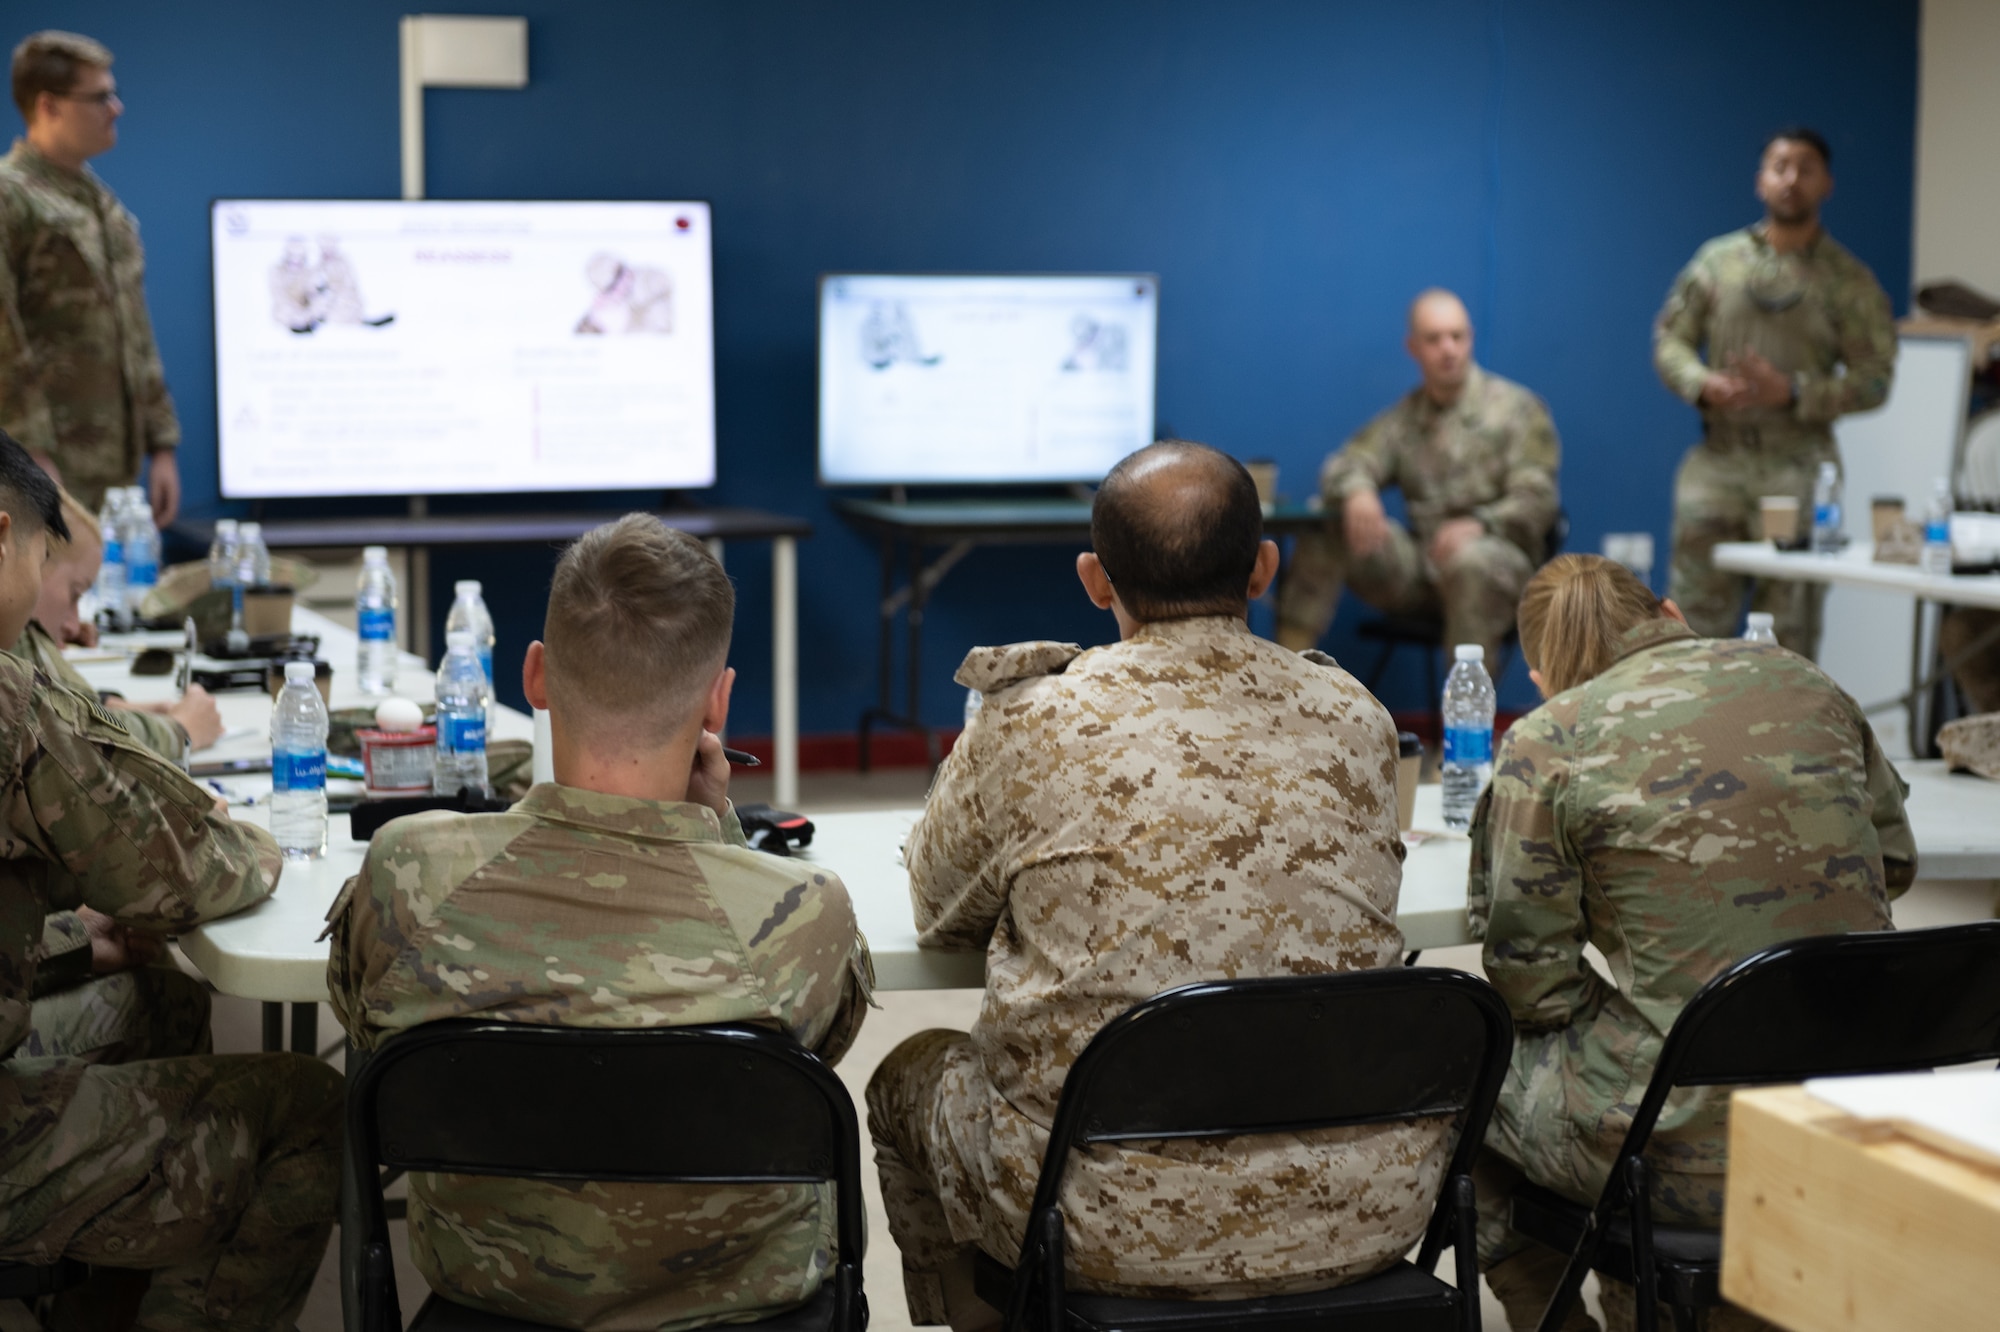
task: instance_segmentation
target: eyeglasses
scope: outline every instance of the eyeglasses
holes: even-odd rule
[[[107,108],[112,102],[121,100],[115,89],[107,89],[98,92],[81,94],[75,93],[57,93],[52,95],[63,99],[96,104]]]

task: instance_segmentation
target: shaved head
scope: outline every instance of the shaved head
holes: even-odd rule
[[[1462,389],[1472,364],[1472,329],[1466,308],[1457,295],[1443,288],[1430,288],[1419,294],[1409,307],[1406,349],[1420,367],[1426,392],[1439,403],[1453,402]]]
[[[1114,468],[1097,491],[1092,510],[1091,535],[1094,552],[1127,612],[1144,621],[1243,613],[1262,538],[1262,512],[1253,481],[1240,462],[1204,444],[1165,440],[1131,454]]]

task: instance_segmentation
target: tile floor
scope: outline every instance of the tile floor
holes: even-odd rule
[[[881,1058],[906,1036],[930,1027],[968,1028],[977,1011],[978,991],[886,992],[838,1070],[859,1106],[867,1079]],[[799,805],[809,812],[918,805],[927,789],[927,773],[894,769],[872,774],[807,774]],[[905,1332],[910,1326],[902,1297],[898,1257],[884,1222],[868,1144],[864,1142],[867,1203],[871,1226],[864,1280],[871,1304],[873,1332]],[[1908,928],[1990,917],[1995,907],[1989,884],[1921,884],[1897,908],[1898,925]],[[255,1003],[218,996],[215,1007],[216,1044],[219,1051],[255,1050],[259,1040],[259,1008]],[[298,1332],[339,1332],[342,1327],[336,1281],[338,1245],[337,1236],[317,1277]],[[414,1312],[427,1290],[400,1247],[403,1226],[397,1221],[397,1275],[406,1317]],[[1479,970],[1477,947],[1426,952],[1423,964]],[[0,1305],[0,1332],[31,1329],[17,1306]],[[1496,1302],[1482,1290],[1485,1327],[1491,1332],[1504,1332],[1506,1325]],[[769,799],[768,782],[738,781],[735,794],[744,801]],[[336,1042],[339,1030],[329,1010],[322,1006],[321,1035],[326,1045]]]

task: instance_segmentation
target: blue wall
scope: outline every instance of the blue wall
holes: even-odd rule
[[[1648,325],[1672,276],[1701,240],[1755,218],[1751,173],[1762,134],[1789,119],[1817,124],[1833,140],[1840,190],[1827,219],[1903,306],[1909,282],[1918,0],[1695,0],[1659,7],[1574,0],[1443,0],[1411,5],[1159,0],[829,4],[791,0],[481,0],[440,6],[529,16],[532,84],[526,91],[428,93],[430,192],[435,198],[696,197],[714,201],[721,476],[712,500],[808,514],[820,530],[801,558],[804,730],[848,730],[873,692],[875,549],[836,520],[814,482],[814,277],[835,269],[1153,270],[1163,275],[1159,417],[1183,435],[1281,462],[1283,489],[1301,494],[1324,453],[1413,380],[1399,345],[1403,305],[1423,285],[1453,285],[1472,306],[1482,362],[1541,391],[1562,432],[1573,549],[1594,549],[1605,530],[1652,530],[1663,582],[1671,473],[1697,422],[1652,376]],[[206,205],[214,195],[393,197],[397,192],[396,19],[410,4],[98,0],[13,6],[12,27],[76,27],[109,43],[129,106],[120,147],[97,164],[145,226],[153,310],[184,425],[189,509],[216,511]],[[960,704],[948,676],[967,645],[1038,636],[1104,641],[1116,631],[1074,588],[1070,551],[981,550],[950,577],[930,618],[929,712],[950,722]],[[452,576],[486,575],[506,653],[536,633],[551,553],[439,555],[440,617]],[[742,592],[737,731],[767,730],[768,555],[748,545],[728,556]],[[1348,606],[1331,648],[1360,665]],[[1391,707],[1422,704],[1408,677],[1384,685]],[[1532,697],[1516,665],[1502,703]]]

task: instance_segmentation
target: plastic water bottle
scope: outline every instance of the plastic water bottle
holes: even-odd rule
[[[236,565],[240,540],[237,519],[221,518],[217,520],[207,560],[211,588],[227,588],[235,586]]]
[[[1834,553],[1840,549],[1842,526],[1841,488],[1838,465],[1830,460],[1820,463],[1814,489],[1814,503],[1811,547],[1814,553]]]
[[[396,667],[396,614],[398,606],[397,583],[388,565],[386,547],[370,546],[364,549],[362,571],[357,584],[356,613],[359,639],[357,673],[359,688],[365,695],[378,696],[392,693]]]
[[[1949,479],[1940,476],[1936,480],[1926,519],[1925,538],[1922,554],[1922,569],[1929,574],[1949,576],[1952,571],[1952,551],[1950,530],[1953,502]]]
[[[969,731],[983,707],[983,693],[977,689],[968,689],[963,714],[963,730]]]
[[[315,683],[316,665],[308,661],[286,662],[284,687],[278,697],[272,715],[273,789],[269,828],[287,860],[315,860],[325,854],[327,838],[326,745],[329,727],[328,713]]]
[[[245,521],[239,525],[239,537],[237,571],[237,584],[241,587],[263,587],[270,582],[270,555],[261,533],[261,522]]]
[[[98,604],[107,610],[116,629],[130,628],[130,617],[126,597],[126,576],[123,547],[125,495],[121,488],[107,490],[99,516],[100,528],[104,550],[95,589]]]
[[[468,630],[447,631],[447,651],[436,676],[436,753],[434,773],[434,794],[450,796],[467,789],[481,795],[490,794],[486,750],[487,710],[491,692],[477,655],[474,635]]]
[[[1491,777],[1496,696],[1495,688],[1483,665],[1483,646],[1462,643],[1455,648],[1455,662],[1445,684],[1442,703],[1444,727],[1442,774],[1443,818],[1448,830],[1465,831],[1470,827],[1476,803]]]
[[[1764,612],[1749,612],[1746,619],[1746,629],[1742,637],[1744,641],[1776,645],[1778,641],[1774,627],[1774,617],[1772,613]]]
[[[455,600],[448,614],[445,627],[448,636],[454,632],[467,631],[473,636],[474,648],[490,690],[494,686],[493,657],[495,634],[492,619],[482,598],[482,583],[477,580],[460,580],[455,583]]]
[[[122,547],[125,569],[126,597],[131,616],[136,620],[142,615],[143,600],[158,584],[160,546],[158,532],[154,525],[150,508],[138,486],[128,490],[124,511],[125,525]]]

